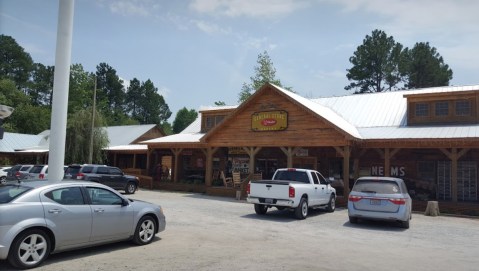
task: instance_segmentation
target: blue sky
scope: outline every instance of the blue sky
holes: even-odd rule
[[[243,82],[249,83],[254,71],[258,54],[267,51],[276,69],[276,75],[285,86],[290,86],[300,95],[311,98],[346,95],[352,93],[343,89],[348,83],[346,74],[351,65],[348,60],[366,36],[376,29],[382,30],[409,49],[417,42],[428,42],[435,47],[454,72],[452,85],[470,85],[479,83],[479,15],[479,1],[469,0],[228,0],[76,0],[74,14],[72,63],[81,63],[85,70],[94,72],[98,63],[105,62],[115,68],[119,76],[126,81],[136,78],[142,81],[151,79],[173,112],[171,122],[179,109],[184,108],[199,110],[201,106],[213,105],[215,101],[223,101],[228,105],[236,105]],[[47,65],[54,65],[58,11],[59,2],[55,0],[0,0],[0,33],[12,36],[32,57],[34,61]]]

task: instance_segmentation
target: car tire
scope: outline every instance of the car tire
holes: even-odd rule
[[[336,196],[332,195],[331,194],[330,199],[326,208],[326,211],[329,212],[334,212],[335,210],[335,197]]]
[[[1,177],[0,178],[0,184],[5,184],[6,182],[6,178],[7,177],[3,176]]]
[[[301,220],[306,218],[308,214],[308,203],[306,199],[305,197],[301,198],[299,205],[295,208],[294,213],[296,218]]]
[[[50,252],[50,239],[48,235],[42,230],[38,229],[31,229],[23,232],[15,238],[9,251],[8,260],[13,267],[20,269],[26,269],[33,268],[38,266],[49,256]]]
[[[135,184],[131,182],[127,183],[125,190],[125,193],[128,194],[134,194],[136,190],[136,184]]]
[[[155,219],[150,216],[143,216],[139,221],[136,228],[133,239],[133,242],[138,245],[145,245],[151,243],[156,233],[156,228],[157,228]]]
[[[266,205],[258,204],[254,204],[254,207],[256,214],[261,215],[265,215],[267,212],[268,207]]]
[[[405,229],[409,229],[410,225],[410,220],[406,220],[408,221],[401,221],[401,227]]]
[[[357,217],[353,217],[349,216],[349,222],[352,224],[357,224],[358,222],[358,218]]]

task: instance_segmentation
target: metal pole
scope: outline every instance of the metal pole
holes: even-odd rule
[[[66,131],[68,101],[69,81],[71,58],[73,24],[74,4],[74,0],[60,0],[59,5],[59,11],[57,31],[57,37],[55,63],[53,94],[52,107],[51,126],[49,152],[49,174],[48,178],[52,180],[59,181],[63,180],[64,170],[65,145]]]
[[[93,144],[95,121],[96,101],[96,97],[97,79],[95,75],[94,77],[94,85],[93,104],[92,111],[91,130],[90,137],[89,154],[88,163],[92,164],[93,154]]]

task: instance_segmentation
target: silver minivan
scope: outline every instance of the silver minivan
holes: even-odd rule
[[[412,211],[412,200],[409,194],[404,180],[392,177],[362,177],[357,179],[348,198],[348,213],[350,223],[357,223],[359,219],[383,220],[399,222],[403,228],[409,228]]]

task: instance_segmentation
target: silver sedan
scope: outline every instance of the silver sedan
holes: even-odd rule
[[[23,181],[23,182],[0,185],[0,260],[8,259],[12,266],[23,269],[36,267],[44,261],[50,253],[55,253],[76,248],[85,247],[131,239],[136,245],[143,245],[151,243],[154,238],[155,234],[165,230],[166,223],[162,208],[157,205],[141,201],[128,199],[114,190],[104,185],[90,182],[68,181],[55,182],[49,181]]]

